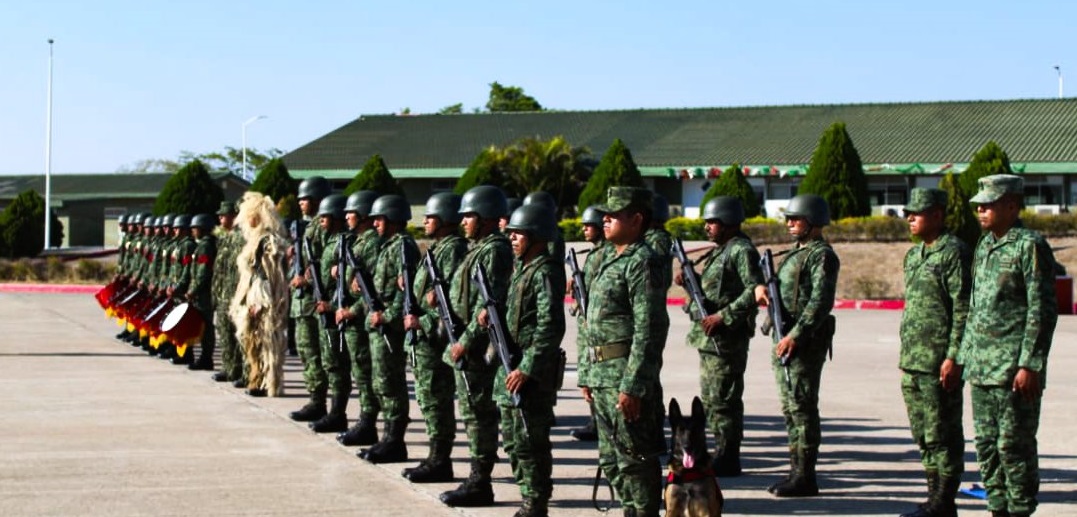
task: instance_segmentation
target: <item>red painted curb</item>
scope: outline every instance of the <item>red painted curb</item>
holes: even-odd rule
[[[79,294],[83,293],[90,294],[96,293],[104,287],[103,285],[56,284],[16,283],[0,283],[0,292],[19,293],[49,293],[72,294]]]

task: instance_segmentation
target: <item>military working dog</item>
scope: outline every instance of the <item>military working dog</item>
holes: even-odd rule
[[[724,499],[712,466],[706,442],[706,423],[704,407],[700,398],[695,396],[692,403],[692,412],[690,418],[685,418],[676,399],[670,400],[668,417],[671,428],[670,458],[668,464],[667,484],[664,495],[667,517],[708,517],[721,516],[724,503]]]

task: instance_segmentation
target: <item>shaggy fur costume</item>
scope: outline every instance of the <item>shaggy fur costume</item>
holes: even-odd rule
[[[258,193],[248,192],[243,196],[236,222],[245,237],[245,244],[237,258],[239,280],[236,292],[230,304],[229,312],[236,326],[236,335],[249,366],[248,389],[265,389],[271,397],[283,395],[283,374],[284,352],[287,346],[287,332],[289,288],[284,267],[284,255],[288,242],[284,235],[284,229],[271,199]]]

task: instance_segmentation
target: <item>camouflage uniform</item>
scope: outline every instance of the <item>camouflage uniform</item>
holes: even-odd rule
[[[238,270],[237,261],[238,255],[244,244],[242,233],[236,228],[226,230],[219,226],[214,232],[217,238],[217,253],[214,263],[214,273],[212,287],[214,310],[214,319],[217,337],[221,349],[222,369],[228,380],[233,381],[246,378],[244,371],[243,351],[239,349],[235,324],[229,315],[229,307],[238,285]]]
[[[646,231],[644,235],[644,240],[649,247],[653,250],[663,268],[660,272],[660,285],[664,287],[667,291],[672,285],[672,237],[670,233],[663,228],[651,228]]]
[[[402,230],[381,242],[378,258],[372,271],[373,289],[385,306],[382,316],[381,330],[369,327],[369,345],[373,370],[373,390],[380,404],[386,422],[408,422],[409,402],[406,376],[407,356],[404,349],[403,310],[403,292],[398,286],[398,278],[401,274],[403,263],[401,252],[402,241],[411,257],[410,262],[417,265],[418,249],[412,237]]]
[[[290,317],[295,320],[295,337],[298,349],[303,365],[303,376],[307,390],[316,405],[320,400],[323,405],[328,388],[328,380],[322,362],[318,319],[315,315],[313,294],[310,286],[293,289]],[[327,237],[316,220],[307,219],[307,223],[303,238],[309,240],[312,256],[308,256],[301,243],[297,247],[294,260],[300,260],[304,267],[321,257]]]
[[[1036,509],[1039,484],[1037,439],[1042,394],[1029,400],[1014,391],[1014,381],[1019,369],[1026,369],[1038,378],[1039,386],[1046,387],[1046,365],[1057,318],[1057,304],[1054,285],[1054,258],[1050,247],[1040,234],[1024,228],[1019,221],[1000,238],[988,231],[980,240],[973,259],[973,281],[969,315],[959,354],[959,362],[964,365],[964,378],[971,386],[976,451],[981,475],[987,492],[987,509],[1015,515],[1029,515]],[[1023,185],[1019,178],[1009,175],[994,175],[979,179],[981,191],[971,201],[975,203],[989,203],[1006,193],[1023,194]]]
[[[509,457],[514,477],[522,496],[530,507],[545,509],[552,493],[552,459],[550,431],[554,421],[553,409],[556,399],[562,353],[559,347],[565,332],[564,298],[554,286],[559,286],[555,270],[564,270],[563,264],[546,253],[539,253],[526,264],[517,260],[506,302],[505,325],[510,338],[521,353],[521,360],[517,369],[529,377],[521,391],[521,409],[515,408],[506,384],[507,375],[504,368],[498,368],[494,383],[494,396],[501,409],[501,424],[504,448]]]
[[[754,333],[754,322],[758,311],[754,296],[754,287],[763,283],[758,251],[746,235],[739,233],[726,242],[711,250],[701,260],[700,281],[708,314],[720,313],[723,322],[713,336],[706,335],[698,318],[698,310],[691,301],[684,309],[692,316],[693,322],[687,337],[688,345],[699,350],[701,378],[701,397],[706,409],[708,424],[715,434],[718,457],[727,454],[739,457],[739,448],[743,437],[744,419],[744,377],[750,340]]]
[[[345,338],[349,351],[352,377],[356,386],[361,414],[376,419],[381,410],[381,405],[374,391],[370,341],[370,336],[366,327],[367,313],[359,291],[351,291],[349,287],[352,302],[350,309],[355,316],[345,328]],[[375,229],[369,228],[358,235],[352,243],[352,252],[358,264],[367,272],[371,272],[377,262],[379,249],[383,241]],[[344,278],[352,278],[354,271],[347,270]]]
[[[211,287],[214,275],[214,264],[217,251],[217,244],[216,237],[210,233],[196,240],[190,239],[194,244],[194,249],[192,254],[185,257],[187,264],[189,283],[187,287],[188,297],[191,301],[191,305],[198,311],[204,323],[203,331],[200,341],[200,361],[212,361],[212,356],[216,346],[216,333],[215,328],[212,291]]]
[[[328,391],[333,397],[344,396],[344,404],[351,391],[351,366],[347,348],[340,341],[341,336],[335,321],[335,312],[340,303],[336,298],[338,280],[332,277],[332,268],[338,265],[338,247],[351,246],[349,235],[345,230],[329,235],[319,259],[320,263],[321,283],[325,291],[322,294],[324,301],[328,302],[330,309],[326,314],[324,321],[328,322],[328,327],[323,326],[323,320],[320,316],[315,318],[318,321],[321,365],[327,380]],[[345,298],[342,303],[347,304],[351,299]],[[346,294],[348,289],[343,289]]]

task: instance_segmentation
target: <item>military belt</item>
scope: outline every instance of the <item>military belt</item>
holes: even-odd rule
[[[609,360],[620,358],[629,355],[630,349],[630,345],[625,343],[620,343],[609,345],[588,347],[588,357],[592,363],[600,363]]]

